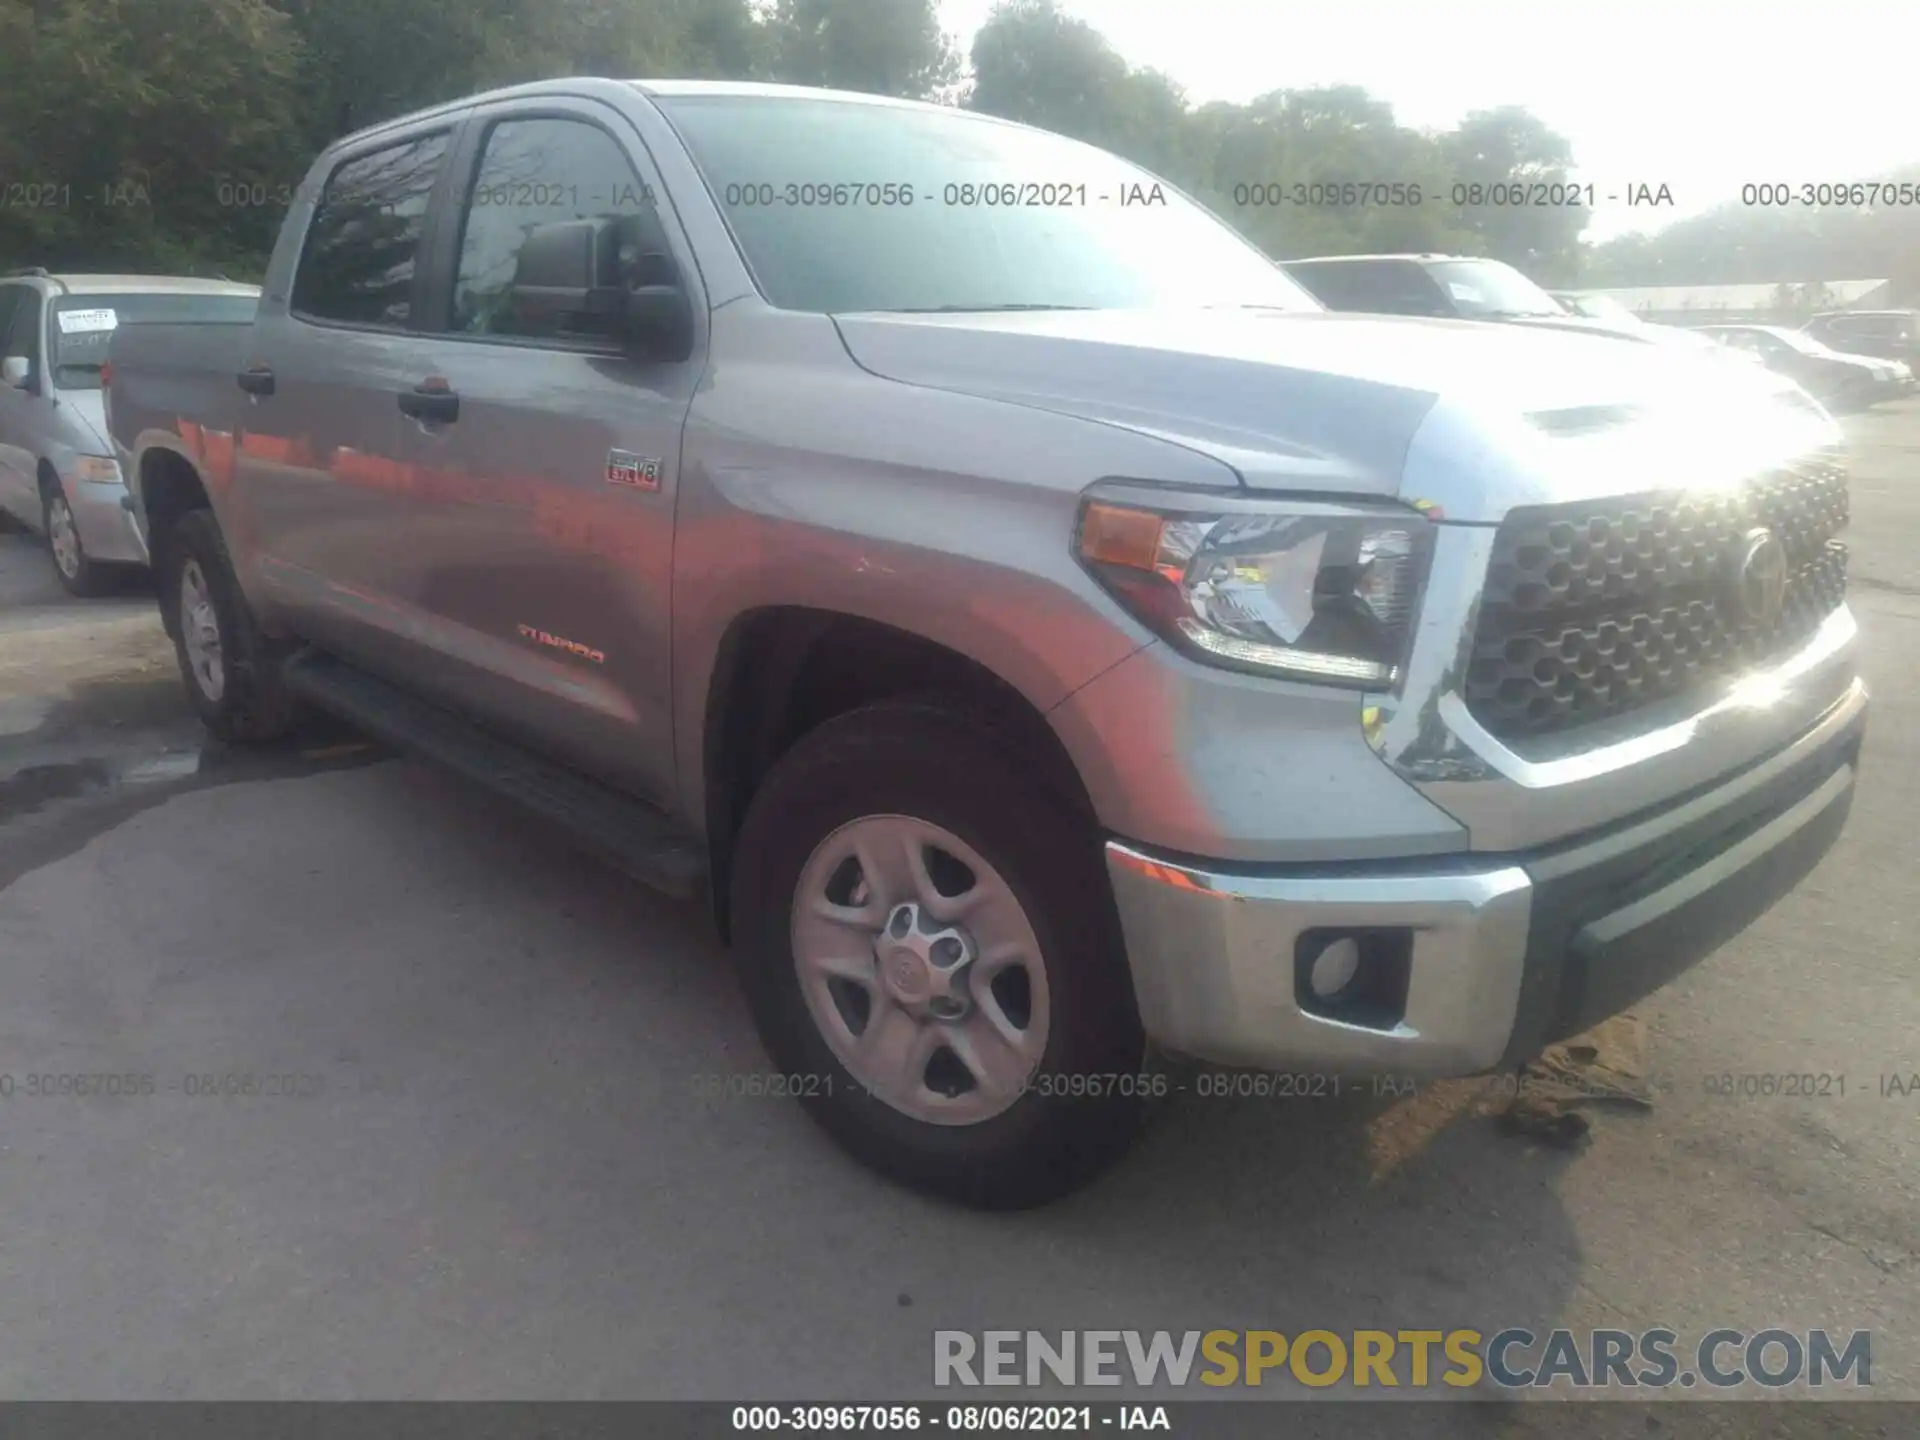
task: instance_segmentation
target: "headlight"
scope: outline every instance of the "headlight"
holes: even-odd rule
[[[83,455],[76,458],[72,468],[72,478],[78,481],[110,483],[123,483],[122,471],[114,459],[104,457]]]
[[[1401,678],[1431,554],[1432,525],[1407,512],[1367,512],[1311,502],[1273,502],[1202,514],[1089,499],[1082,509],[1075,551],[1090,573],[1133,614],[1156,633],[1200,659],[1273,676],[1366,688],[1392,688]]]

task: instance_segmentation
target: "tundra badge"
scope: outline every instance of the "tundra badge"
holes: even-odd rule
[[[575,641],[523,623],[516,627],[521,637],[540,645],[574,655],[596,664],[605,665],[606,653]]]

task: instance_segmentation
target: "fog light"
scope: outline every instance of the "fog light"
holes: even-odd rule
[[[1295,1000],[1304,1013],[1344,1024],[1390,1031],[1404,1020],[1410,990],[1413,931],[1406,927],[1313,927],[1297,935],[1293,959]]]
[[[1352,981],[1360,965],[1360,948],[1356,938],[1348,936],[1333,940],[1322,949],[1310,966],[1309,983],[1315,995],[1323,999],[1332,999]]]

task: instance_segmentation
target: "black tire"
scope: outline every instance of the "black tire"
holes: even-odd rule
[[[55,477],[43,476],[41,484],[42,512],[42,527],[47,546],[47,553],[62,586],[76,597],[87,598],[98,596],[111,588],[115,576],[109,568],[95,563],[87,556],[62,485]],[[65,523],[72,535],[75,564],[71,574],[62,566],[54,540],[58,511],[65,511]]]
[[[832,1079],[798,1086],[800,1103],[846,1150],[873,1169],[916,1189],[982,1209],[1020,1209],[1050,1202],[1088,1183],[1125,1153],[1139,1125],[1145,1047],[1098,835],[1093,826],[1049,790],[1014,753],[968,720],[922,704],[890,702],[847,713],[810,733],[779,761],[752,801],[739,838],[730,897],[736,963],[758,1030],[779,1074]],[[1043,954],[1051,1017],[1036,1084],[994,1117],[961,1128],[914,1118],[871,1094],[842,1066],[810,1013],[798,979],[790,931],[791,912],[802,871],[818,845],[849,820],[900,814],[939,825],[974,849],[1005,879],[1025,913]],[[1097,1097],[1066,1097],[1059,1077],[1102,1077]]]
[[[298,717],[298,704],[281,679],[281,667],[291,647],[264,638],[234,574],[225,543],[212,511],[196,508],[175,520],[155,558],[158,598],[174,642],[188,698],[205,725],[218,737],[236,743],[265,743],[291,731]],[[203,577],[218,631],[223,673],[219,693],[210,695],[189,658],[187,619],[183,613],[182,582],[190,564]]]

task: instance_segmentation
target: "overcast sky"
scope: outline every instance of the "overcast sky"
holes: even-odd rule
[[[1775,0],[1759,5],[1707,0],[1613,0],[1575,5],[1561,0],[1332,0],[1308,6],[1277,0],[1062,0],[1064,9],[1090,22],[1131,64],[1161,69],[1185,88],[1191,101],[1245,101],[1272,89],[1352,82],[1392,104],[1401,124],[1445,128],[1469,110],[1520,103],[1570,139],[1581,174],[1604,195],[1638,183],[1669,186],[1676,207],[1658,211],[1598,203],[1587,238],[1596,240],[1665,222],[1738,197],[1743,183],[1841,181],[1861,178],[1920,159],[1920,5],[1910,0]],[[939,0],[944,25],[967,47],[994,0]]]

